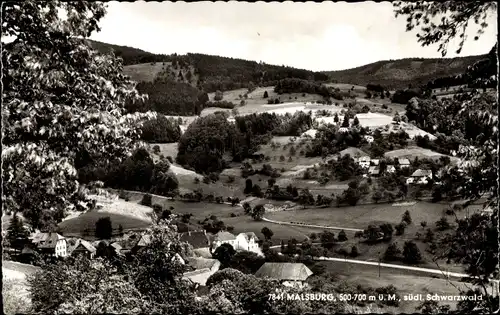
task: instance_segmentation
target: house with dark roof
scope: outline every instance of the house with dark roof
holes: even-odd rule
[[[308,277],[312,275],[313,273],[309,268],[302,263],[275,263],[267,262],[255,273],[255,277],[272,279],[280,281],[283,285],[290,286],[303,286]]]
[[[95,247],[89,242],[85,240],[81,239],[77,239],[75,245],[71,247],[69,251],[72,256],[80,255],[84,255],[91,259],[95,257],[96,251],[96,247]]]
[[[202,230],[204,231],[190,231],[182,233],[180,233],[180,241],[189,243],[194,249],[204,248],[208,248],[210,245],[210,241],[207,234],[206,235],[206,231]]]
[[[35,233],[30,237],[32,242],[40,252],[58,257],[65,257],[68,255],[68,251],[67,240],[61,235],[57,233],[53,232],[43,233],[39,232]]]
[[[418,169],[414,172],[413,172],[409,178],[407,178],[407,184],[413,184],[411,183],[422,184],[427,184],[429,179],[432,179],[432,171],[430,170],[426,170]]]

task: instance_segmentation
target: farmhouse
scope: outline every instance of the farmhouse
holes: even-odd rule
[[[369,143],[372,143],[374,141],[374,137],[372,136],[366,135],[364,136],[365,140]]]
[[[220,266],[220,262],[216,259],[211,259],[199,257],[194,257],[187,260],[187,267],[193,270],[188,271],[183,274],[183,279],[186,279],[192,282],[200,285],[205,286],[207,281],[209,277],[219,270]]]
[[[280,281],[283,285],[288,286],[304,286],[307,278],[314,273],[306,266],[302,263],[274,263],[266,262],[255,274],[256,277],[274,279]]]
[[[79,239],[77,239],[75,245],[71,247],[69,251],[72,256],[80,255],[84,255],[91,259],[95,256],[96,252],[96,248],[89,242],[85,240]]]
[[[183,233],[180,234],[180,239],[182,242],[186,242],[190,244],[194,249],[207,248],[210,246],[209,238],[208,237],[206,233],[207,232],[203,230],[201,231],[191,231]]]
[[[410,161],[408,159],[404,158],[400,159],[399,160],[399,164],[400,168],[406,168],[410,166]]]
[[[363,156],[358,159],[358,164],[363,168],[369,168],[370,164],[370,157],[368,156]]]
[[[387,165],[386,168],[386,172],[390,173],[394,173],[396,170],[395,166],[393,165]]]
[[[229,232],[225,231],[221,231],[216,234],[213,239],[212,244],[212,250],[214,250],[221,245],[225,243],[231,245],[237,251],[251,251],[256,253],[262,255],[261,251],[258,244],[258,239],[255,233],[251,232],[245,233],[241,233],[236,236]]]
[[[374,176],[378,176],[380,173],[380,169],[376,166],[370,166],[368,171],[369,175]]]
[[[380,160],[378,159],[371,159],[371,161],[370,161],[372,165],[377,166],[379,165]]]
[[[407,183],[409,184],[413,183],[422,184],[427,184],[428,180],[432,178],[432,171],[428,170],[417,169],[411,176],[412,177],[407,178]]]
[[[57,257],[65,257],[68,255],[67,250],[67,240],[62,236],[55,232],[43,233],[37,232],[39,233],[34,233],[31,237],[32,243],[37,247],[40,252],[56,256]]]

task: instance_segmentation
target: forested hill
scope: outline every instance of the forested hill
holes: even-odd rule
[[[193,72],[193,76],[196,80],[195,86],[207,92],[214,92],[217,90],[229,90],[241,88],[247,88],[257,84],[268,85],[273,85],[279,80],[287,78],[294,78],[318,81],[326,81],[329,77],[323,73],[283,66],[270,65],[247,60],[202,54],[190,53],[186,55],[162,55],[150,53],[142,50],[125,46],[120,46],[89,40],[89,44],[95,49],[103,53],[107,53],[113,50],[116,55],[123,58],[125,66],[130,66],[138,64],[151,64],[139,68],[144,72],[153,72],[158,71],[148,67],[155,68],[155,63],[162,62],[167,62],[171,64],[173,69],[184,72],[188,68],[192,68]],[[140,78],[148,76],[135,70],[133,74]]]
[[[452,76],[464,73],[467,67],[478,61],[485,59],[488,55],[484,55],[453,58],[435,58],[431,59],[419,58],[410,58],[398,60],[379,61],[374,63],[350,69],[337,71],[325,71],[324,73],[329,75],[330,79],[335,82],[361,85],[365,86],[368,84],[378,84],[391,89],[397,89],[406,88],[410,84],[413,86],[422,86],[435,79],[439,78]]]

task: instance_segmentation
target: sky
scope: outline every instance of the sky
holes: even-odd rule
[[[305,3],[293,2],[274,3],[222,2],[107,2],[107,14],[100,22],[101,31],[93,34],[90,38],[98,41],[137,48],[154,53],[165,54],[199,53],[259,61],[269,64],[283,65],[316,71],[349,69],[381,60],[398,59],[413,57],[440,58],[441,54],[437,51],[438,45],[422,47],[417,43],[416,32],[406,32],[406,22],[404,17],[394,18],[392,3],[386,2],[377,3],[373,2],[348,3],[344,2]],[[478,41],[473,41],[474,29],[469,32],[471,40],[467,40],[460,56],[485,54],[493,47],[497,37],[496,13],[489,17],[489,26]],[[447,57],[456,57],[455,49],[449,49]]]

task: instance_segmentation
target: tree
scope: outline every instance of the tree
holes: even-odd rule
[[[153,206],[152,205],[152,196],[149,194],[144,194],[141,200],[141,205],[149,207]]]
[[[379,190],[377,190],[373,193],[372,197],[373,201],[377,204],[383,197],[383,193]]]
[[[302,189],[300,192],[298,202],[303,205],[304,210],[308,205],[314,205],[314,198],[312,194],[310,193],[309,189],[305,188],[307,189]]]
[[[350,126],[349,121],[349,117],[346,113],[344,116],[344,119],[342,123],[341,127],[348,128]]]
[[[357,257],[359,254],[359,252],[356,246],[354,246],[356,245],[352,246],[350,254],[351,257]]]
[[[93,50],[86,44],[85,39],[98,28],[98,23],[105,13],[104,5],[100,3],[79,4],[56,1],[46,2],[26,1],[21,3],[8,3],[3,8],[2,47],[4,48],[2,58],[4,69],[11,69],[2,73],[5,93],[2,100],[3,136],[2,172],[6,175],[3,179],[4,206],[7,211],[22,211],[24,217],[36,228],[42,228],[48,224],[60,222],[69,208],[81,211],[91,208],[92,203],[82,191],[77,180],[77,169],[89,164],[111,165],[122,160],[138,145],[140,129],[144,119],[155,117],[150,113],[125,115],[124,103],[140,99],[133,82],[123,76],[120,62],[114,55],[103,55]],[[56,12],[62,8],[70,18],[65,20]],[[3,42],[6,37],[13,39],[10,43]]]
[[[229,267],[232,259],[236,252],[232,245],[225,243],[224,243],[217,247],[212,256],[216,259],[221,263],[221,269]]]
[[[436,227],[439,231],[443,231],[449,229],[450,227],[450,225],[446,218],[447,217],[443,217],[436,222]]]
[[[347,241],[348,239],[344,230],[341,230],[338,235],[338,241],[341,242]]]
[[[354,126],[358,126],[359,125],[359,121],[356,115],[354,118],[353,124]]]
[[[383,234],[380,228],[374,225],[370,225],[362,232],[363,234],[362,236],[369,242],[375,242],[382,238],[383,236]]]
[[[397,243],[391,243],[386,250],[384,254],[384,260],[389,261],[394,261],[399,259],[401,254],[402,254],[401,250],[398,247]]]
[[[263,95],[263,98],[268,98],[268,93],[266,90]]]
[[[412,222],[411,216],[408,210],[403,214],[402,221],[403,222],[404,222],[408,225],[410,225]]]
[[[408,241],[404,243],[403,253],[403,257],[405,262],[411,264],[419,263],[422,259],[422,257],[419,249],[416,244],[412,241]]]
[[[249,203],[248,202],[244,202],[246,203],[243,203],[243,207],[245,215],[246,214],[250,214],[252,209]]]
[[[432,230],[427,228],[426,233],[424,237],[424,242],[428,243],[432,243],[434,240],[434,234]]]
[[[111,239],[113,230],[112,227],[112,223],[110,217],[105,217],[98,219],[95,224],[95,236],[99,239]]]
[[[261,221],[265,213],[265,209],[263,205],[258,205],[254,207],[251,214],[253,219],[257,221]]]
[[[11,247],[17,250],[22,250],[23,246],[27,243],[28,239],[28,232],[25,228],[23,222],[15,212],[10,220],[10,224],[7,229],[7,233],[6,237]]]
[[[250,194],[252,191],[253,187],[253,183],[251,179],[246,179],[245,183],[244,194]]]
[[[402,222],[400,223],[395,226],[396,234],[397,235],[403,235],[407,226],[408,225],[404,222]]]
[[[424,230],[427,225],[427,222],[425,221],[421,221],[420,224],[421,225]]]
[[[267,242],[268,241],[272,238],[272,236],[275,234],[267,227],[263,227],[261,231],[261,232],[264,236]]]
[[[215,93],[214,100],[217,101],[221,101],[223,98],[223,92],[222,92],[219,90],[218,89]]]
[[[339,122],[339,118],[338,113],[335,113],[334,120],[335,123],[337,124]]]
[[[326,249],[332,249],[335,244],[335,234],[329,231],[323,231],[319,236],[321,244],[322,247]]]
[[[466,2],[455,3],[451,1],[437,2],[422,2],[424,1],[410,2],[399,1],[394,3],[396,17],[402,15],[407,17],[407,21],[406,30],[410,31],[419,26],[421,27],[420,31],[417,35],[418,41],[423,46],[439,43],[438,51],[441,52],[442,56],[446,56],[450,41],[458,35],[460,41],[458,45],[457,54],[460,54],[466,39],[466,30],[469,25],[469,21],[473,20],[477,27],[477,33],[473,40],[477,40],[484,32],[484,29],[488,26],[487,22],[488,14],[496,14],[497,5],[493,2],[476,2],[464,3]]]
[[[384,239],[387,240],[391,239],[393,234],[394,229],[393,229],[392,225],[388,223],[383,223],[385,224],[380,225],[380,230],[382,231]]]

